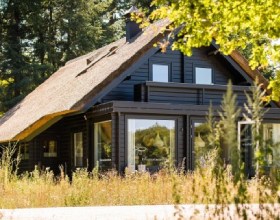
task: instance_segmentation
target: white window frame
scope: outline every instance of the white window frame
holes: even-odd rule
[[[152,73],[151,80],[155,82],[164,82],[166,83],[170,81],[170,66],[169,64],[159,63],[153,63],[152,66],[151,71],[152,69]],[[167,80],[165,75],[164,77],[164,80],[160,80],[163,78],[159,76],[162,74],[163,76],[163,72],[155,72],[156,68],[155,70],[156,66],[167,67]],[[157,75],[157,78],[159,77],[160,79],[155,79],[155,75]]]
[[[98,124],[102,123],[109,122],[111,123],[111,127],[112,125],[112,120],[104,120],[106,121],[95,122],[94,125],[94,164],[95,166],[99,166],[99,162],[98,153],[99,155],[98,149],[98,145],[101,143],[98,143]],[[110,159],[111,161],[112,163],[112,154]],[[111,147],[112,149],[112,146]]]
[[[135,145],[131,146],[131,143],[135,143],[135,138],[134,134],[133,136],[129,134],[130,129],[131,127],[133,131],[136,131],[137,129],[135,126],[135,121],[138,120],[154,120],[173,121],[174,123],[174,132],[173,149],[171,145],[170,147],[170,153],[169,157],[174,163],[176,159],[177,135],[177,119],[173,118],[164,118],[159,117],[151,118],[142,118],[134,117],[130,117],[126,119],[127,121],[127,134],[126,132],[127,138],[127,163],[128,167],[131,171],[135,171],[136,170],[135,157]]]
[[[208,67],[195,67],[195,84],[209,85],[213,85],[213,69]],[[200,78],[198,76],[200,70],[204,71],[208,70],[206,71],[210,71],[210,79],[208,75],[206,75],[203,77],[204,79],[207,78],[207,81],[198,81]]]

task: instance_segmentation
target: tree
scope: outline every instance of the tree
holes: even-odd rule
[[[2,20],[1,25],[1,56],[0,70],[1,90],[1,94],[4,95],[5,93],[5,99],[2,105],[9,105],[16,102],[22,98],[22,88],[28,88],[29,81],[29,77],[31,66],[27,55],[28,51],[28,42],[24,41],[26,34],[26,25],[22,21],[24,20],[25,8],[21,7],[27,2],[25,0],[21,1],[14,0],[6,2],[5,11],[1,13]]]
[[[22,99],[39,84],[69,60],[93,50],[119,38],[123,33],[118,26],[116,28],[115,21],[108,25],[108,10],[114,1],[110,0],[103,1],[103,0],[90,1],[82,0],[59,0],[55,1],[47,0],[37,0],[33,1],[25,0],[2,0],[0,6],[0,93],[0,112],[4,112],[14,105]]]
[[[225,54],[230,54],[233,50],[238,49],[244,50],[250,48],[249,59],[252,68],[262,68],[272,64],[275,66],[280,60],[280,44],[278,43],[280,38],[280,2],[277,0],[249,0],[245,1],[241,0],[230,1],[226,0],[200,0],[196,1],[184,0],[153,0],[152,4],[158,8],[150,14],[149,19],[154,20],[168,18],[171,23],[168,28],[172,33],[168,36],[174,37],[175,31],[177,36],[172,46],[174,49],[178,49],[187,55],[191,55],[193,48],[204,46],[209,46],[214,39],[220,47],[220,51]],[[270,85],[274,91],[280,90],[279,83],[279,76],[280,72],[276,71]],[[274,98],[277,99],[280,94],[274,93]]]
[[[149,8],[150,0],[132,0],[128,1],[122,0],[58,0],[54,1],[50,0],[1,0],[0,3],[0,103],[0,113],[6,111],[22,99],[38,85],[69,60],[85,54],[91,51],[101,47],[124,36],[125,27],[123,14],[133,5],[145,8]]]

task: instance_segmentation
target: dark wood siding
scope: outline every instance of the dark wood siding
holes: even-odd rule
[[[160,51],[155,54],[149,59],[150,71],[149,71],[151,75],[151,68],[152,64],[170,64],[171,66],[171,82],[178,82],[178,83],[182,82],[182,70],[183,72],[182,65],[182,53],[178,51],[172,51],[169,47],[165,53],[160,52]]]
[[[145,102],[166,103],[181,104],[204,105],[208,105],[211,103],[214,105],[220,105],[223,98],[223,96],[226,92],[228,86],[222,85],[199,85],[183,83],[171,83],[147,82],[141,85],[137,85],[135,89],[135,100]],[[245,92],[250,94],[250,88],[247,86],[232,86],[233,90],[237,97],[237,104],[243,107],[243,103],[247,100]]]
[[[87,165],[88,157],[89,153],[88,152],[87,143],[89,142],[87,132],[88,134],[87,121],[83,114],[80,115],[77,115],[63,118],[62,120],[58,122],[36,137],[34,141],[36,146],[34,148],[34,156],[36,159],[35,163],[41,165],[41,167],[49,167],[54,170],[58,171],[59,164],[60,166],[61,164],[68,173],[74,169],[73,164],[73,134],[76,132],[83,132],[83,156],[84,154],[83,163],[85,167]],[[53,158],[47,158],[43,157],[43,141],[47,139],[52,139],[57,140],[57,144],[58,148],[57,157]]]
[[[142,82],[148,81],[149,77],[149,62],[147,61],[136,71],[131,74],[132,75],[128,77],[115,88],[113,88],[111,92],[105,96],[102,100],[103,103],[114,100],[131,101],[135,100],[134,99],[134,85],[138,84]]]
[[[21,159],[19,166],[19,168],[18,172],[21,173],[25,171],[33,171],[35,167],[36,163],[36,159],[35,150],[36,150],[34,145],[34,141],[30,141],[29,143],[28,141],[29,153],[29,158],[27,159]],[[20,147],[18,146],[22,143],[19,143],[15,146]]]
[[[119,128],[117,132],[118,132],[119,150],[119,169],[120,171],[124,171],[124,170],[127,165],[126,156],[127,158],[126,140],[126,134],[125,136],[126,130],[126,126],[125,115],[120,113],[118,115],[118,122]]]
[[[244,84],[245,79],[243,78],[241,74],[237,72],[223,56],[219,54],[215,54],[209,55],[216,48],[212,47],[202,47],[204,48],[194,49],[192,57],[183,56],[182,52],[176,51],[172,51],[169,47],[165,54],[159,51],[146,60],[143,65],[135,71],[117,86],[114,88],[106,95],[102,98],[101,102],[104,103],[115,100],[124,101],[135,101],[135,85],[151,80],[152,68],[152,64],[166,64],[170,66],[171,72],[170,81],[177,83],[194,83],[195,67],[206,67],[212,69],[213,79],[213,84],[226,85],[230,79],[234,85]],[[193,94],[195,97],[197,94]],[[189,94],[190,97],[192,94]]]
[[[162,53],[159,51],[147,60],[139,69],[134,72],[115,88],[110,92],[102,99],[102,103],[114,100],[130,101],[134,101],[134,86],[138,84],[142,83],[151,79],[151,74],[152,64],[169,64],[171,68],[171,82],[182,82],[182,74],[183,70],[182,65],[182,54],[178,51],[173,51],[169,48],[166,53]]]
[[[84,115],[77,115],[75,116],[67,117],[62,120],[57,126],[59,127],[57,129],[60,133],[61,139],[60,146],[60,158],[59,163],[68,167],[68,170],[73,169],[74,161],[73,137],[74,133],[78,132],[82,132],[83,134],[83,164],[85,168],[87,166],[88,156],[88,148],[85,143],[88,143],[88,139],[87,132],[88,134],[87,125],[87,118],[84,117]]]
[[[233,84],[237,85],[244,82],[246,80],[235,70],[234,70],[230,64],[226,62],[224,58],[219,53],[215,55],[208,55],[214,50],[216,50],[212,47],[205,47],[197,49],[193,49],[193,53],[191,57],[184,56],[184,82],[189,83],[195,83],[194,77],[195,71],[195,67],[201,67],[210,68],[212,69],[213,79],[213,83],[216,84],[225,85],[227,84],[229,79],[231,80]]]

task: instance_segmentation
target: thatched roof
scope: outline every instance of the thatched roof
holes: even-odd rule
[[[161,28],[167,25],[168,21],[160,21],[148,27],[145,31],[144,31],[128,42],[124,39],[119,40],[88,54],[68,62],[65,66],[61,68],[39,86],[18,104],[7,112],[0,120],[0,142],[4,142],[12,140],[20,140],[34,136],[38,132],[42,131],[57,121],[65,115],[79,113],[85,111],[85,107],[90,100],[115,78],[127,69],[131,65],[142,57],[158,40],[162,38]],[[249,67],[247,62],[244,64],[242,59],[242,68],[247,72]],[[239,63],[240,55],[232,57]],[[255,77],[254,75],[247,73],[251,78]]]

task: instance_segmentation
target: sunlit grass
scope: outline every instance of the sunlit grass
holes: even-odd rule
[[[217,180],[213,179],[211,172],[206,169],[184,174],[173,171],[164,170],[156,174],[152,175],[148,173],[138,174],[130,174],[125,176],[121,176],[112,171],[101,175],[95,176],[85,170],[79,170],[74,173],[71,182],[66,176],[55,177],[52,172],[42,172],[36,171],[19,176],[13,176],[5,183],[1,180],[0,187],[0,208],[7,208],[44,207],[71,206],[86,206],[109,205],[131,205],[164,204],[174,204],[174,195],[179,197],[179,203],[197,203],[212,204],[217,202]],[[258,203],[260,194],[265,194],[261,200],[263,203],[270,202],[277,202],[278,198],[277,193],[278,191],[272,188],[269,179],[262,181],[257,179],[253,179],[245,182],[249,200],[244,202],[254,203]],[[225,169],[223,181],[219,183],[223,189],[218,200],[224,203],[234,203],[234,199],[238,194],[238,186],[233,183],[231,173]],[[176,189],[173,188],[176,181]],[[4,171],[0,169],[0,174]]]

